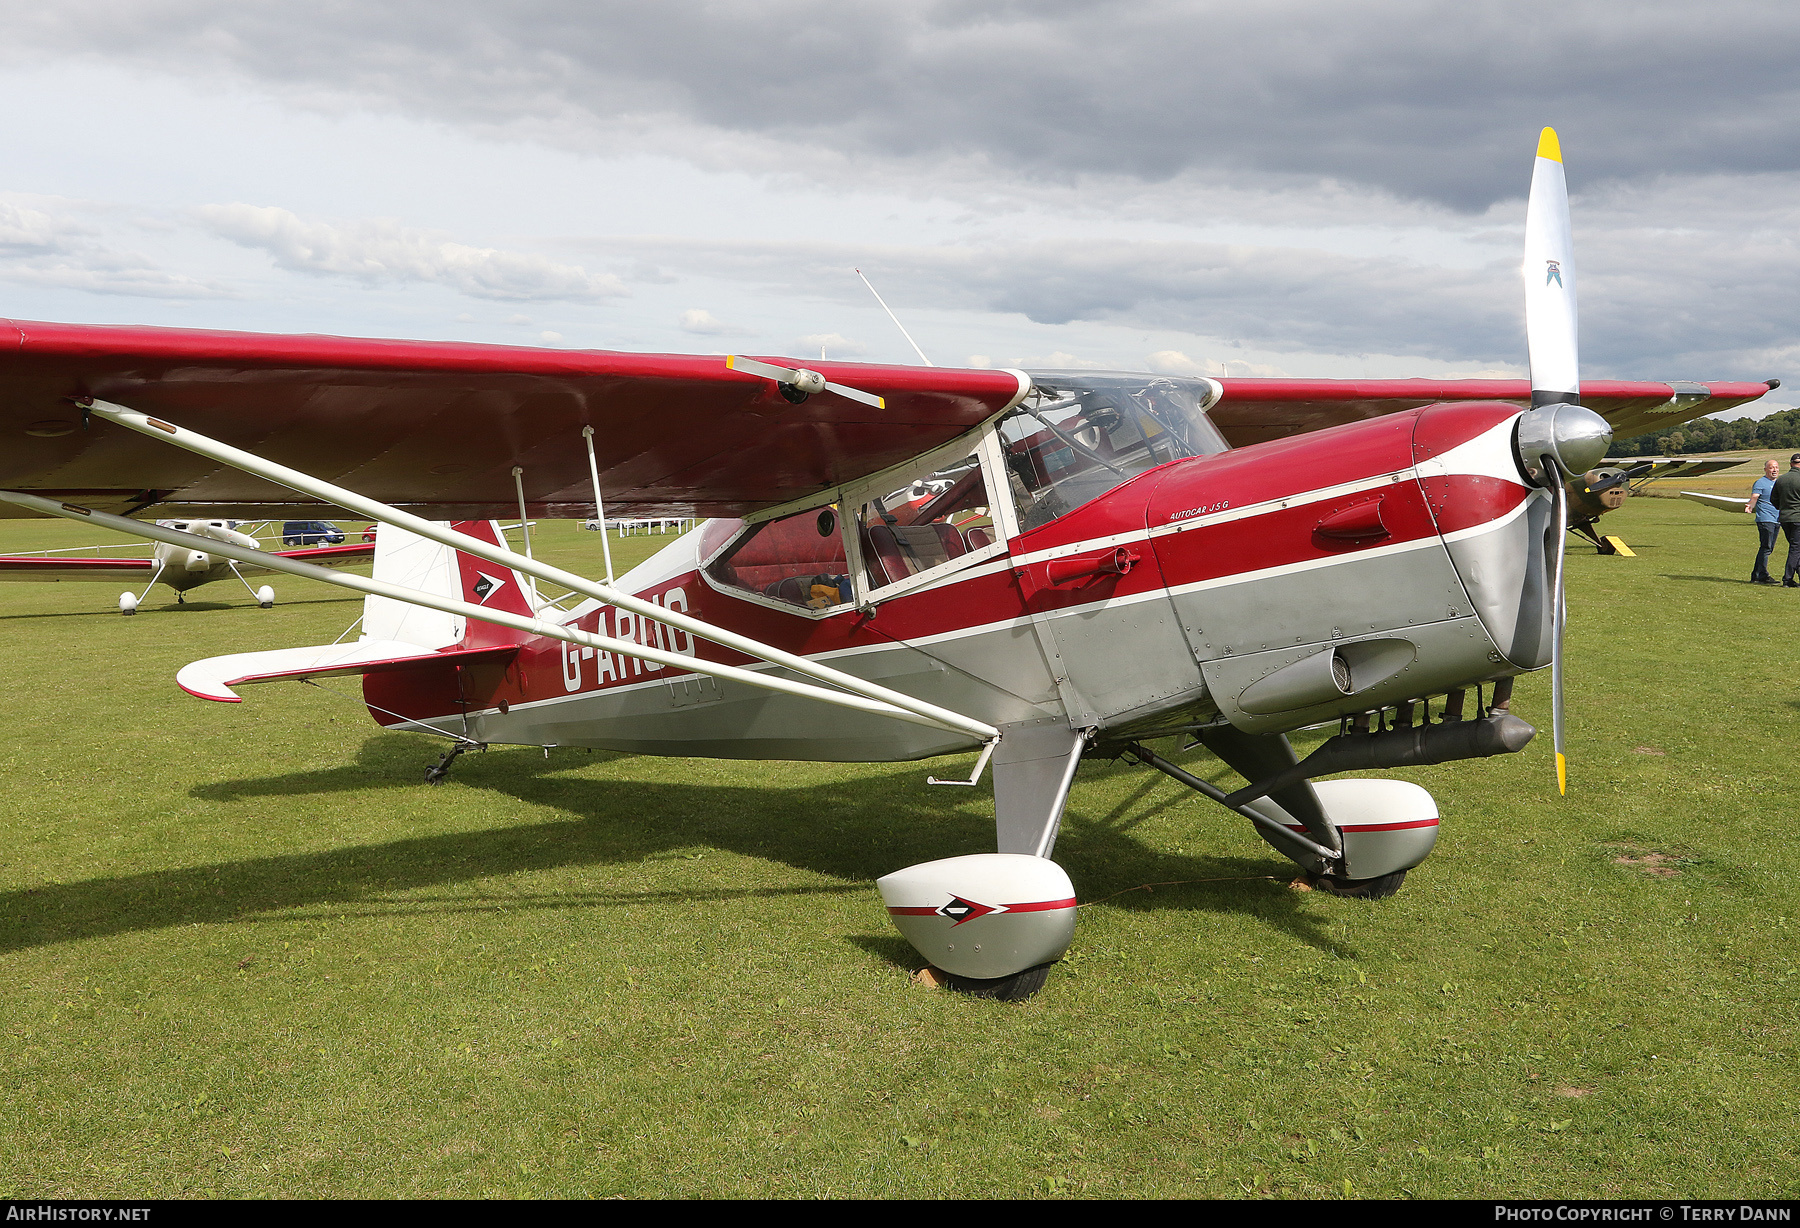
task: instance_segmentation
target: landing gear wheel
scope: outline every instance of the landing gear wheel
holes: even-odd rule
[[[1043,988],[1052,964],[1045,963],[1006,977],[990,979],[973,979],[945,973],[948,984],[955,990],[973,997],[1004,1001],[1023,1001]]]
[[[1401,870],[1380,877],[1354,880],[1315,875],[1307,877],[1309,884],[1316,890],[1344,898],[1369,899],[1382,899],[1397,894],[1408,872]]]

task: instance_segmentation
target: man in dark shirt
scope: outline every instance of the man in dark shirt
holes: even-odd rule
[[[1771,500],[1779,516],[1780,525],[1788,543],[1788,551],[1784,570],[1783,583],[1784,587],[1800,587],[1800,581],[1796,577],[1800,570],[1800,452],[1790,457],[1790,469],[1776,480],[1771,495]]]

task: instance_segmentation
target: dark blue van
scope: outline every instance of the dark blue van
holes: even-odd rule
[[[345,534],[332,523],[319,521],[290,521],[284,523],[282,542],[289,547],[335,545],[345,542]]]

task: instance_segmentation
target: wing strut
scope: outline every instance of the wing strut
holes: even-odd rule
[[[988,724],[647,601],[636,596],[483,541],[175,425],[114,404],[96,400],[87,406],[92,413],[156,439],[162,439],[214,460],[270,480],[383,523],[394,524],[420,536],[688,632],[721,646],[790,670],[877,704],[876,710],[917,724],[953,730],[984,743],[1000,737],[1000,730]],[[770,689],[787,689],[805,684],[785,683],[758,672],[738,669],[731,677]],[[726,668],[694,657],[680,656],[662,663],[703,673]],[[564,638],[588,634],[533,619],[532,633]],[[662,660],[643,647],[621,640],[606,650],[650,660]],[[839,702],[850,697],[812,686],[793,693]],[[127,532],[150,537],[149,526],[115,517]],[[61,515],[60,505],[41,499],[41,510]],[[495,621],[488,610],[473,616]],[[421,605],[415,595],[397,598]],[[271,555],[254,560],[263,566]],[[557,626],[553,632],[537,628]]]
[[[189,549],[203,549],[238,561],[521,631],[677,668],[935,728],[945,728],[978,736],[963,726],[981,727],[979,723],[959,716],[959,725],[912,712],[888,703],[626,641],[585,632],[577,628],[513,614],[349,573],[340,573],[291,558],[141,522],[21,492],[0,490],[0,500],[37,512],[78,520]]]

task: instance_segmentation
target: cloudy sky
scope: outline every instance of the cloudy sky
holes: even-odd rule
[[[694,352],[725,351],[917,361],[853,270],[867,274],[934,362],[1337,376],[1524,372],[1517,248],[1538,128],[1558,127],[1571,179],[1587,376],[1706,379],[1800,377],[1800,75],[1793,70],[1800,11],[1771,3],[1378,0],[1233,3],[1081,0],[659,0],[314,0],[0,0],[0,316]]]

